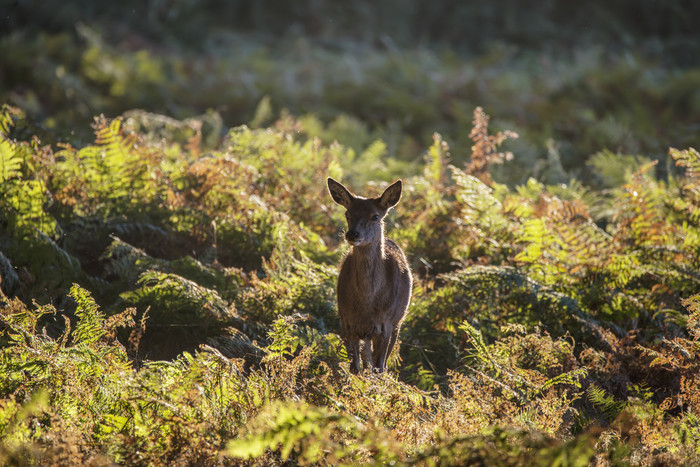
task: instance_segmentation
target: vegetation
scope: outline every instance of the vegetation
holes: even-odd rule
[[[700,291],[700,154],[693,149],[669,150],[682,173],[660,181],[652,173],[653,163],[639,160],[636,167],[603,164],[616,155],[601,152],[592,168],[603,178],[624,183],[600,192],[578,183],[548,186],[535,180],[510,188],[488,177],[492,163],[511,164],[498,147],[514,133],[491,134],[483,109],[473,111],[471,162],[461,168],[447,163],[450,148],[438,133],[426,153],[422,173],[406,180],[405,198],[388,223],[390,234],[409,252],[416,281],[414,299],[389,374],[352,376],[338,334],[334,290],[343,219],[325,192],[325,176],[361,181],[365,177],[352,149],[336,143],[328,145],[307,131],[304,120],[285,116],[268,128],[233,127],[219,145],[209,146],[202,135],[203,120],[164,123],[160,116],[136,112],[116,119],[95,118],[95,143],[83,147],[43,145],[37,138],[18,138],[29,125],[22,110],[4,105],[0,119],[2,331],[0,430],[2,463],[160,464],[341,463],[564,465],[697,462],[700,458],[699,383]],[[381,154],[360,155],[366,164],[381,164]]]
[[[592,0],[572,11],[569,3],[376,1],[291,3],[205,0],[95,2],[46,0],[41,2],[10,2],[0,20],[0,378],[0,465],[356,465],[700,465],[700,211],[699,96],[697,2],[640,0],[631,16],[627,2]],[[351,376],[334,303],[337,266],[348,247],[343,241],[344,216],[325,190],[328,175],[362,193],[377,194],[396,177],[405,181],[401,205],[387,217],[387,234],[405,249],[414,274],[414,296],[387,374]]]

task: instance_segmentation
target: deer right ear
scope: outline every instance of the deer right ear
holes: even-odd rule
[[[345,188],[342,184],[333,179],[329,177],[327,181],[329,192],[334,201],[340,205],[348,209],[354,198],[351,192]]]

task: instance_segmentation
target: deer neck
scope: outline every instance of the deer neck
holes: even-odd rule
[[[355,280],[359,288],[368,292],[371,296],[378,290],[383,287],[385,247],[383,230],[378,241],[367,245],[353,247],[352,255],[354,264]]]

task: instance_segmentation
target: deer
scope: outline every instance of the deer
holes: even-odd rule
[[[329,177],[326,181],[330,195],[335,202],[346,209],[347,230],[344,237],[352,247],[342,261],[337,282],[337,303],[341,326],[341,336],[350,356],[350,372],[357,375],[360,371],[360,342],[364,342],[362,359],[365,369],[382,374],[386,368],[386,363],[396,343],[411,298],[412,288],[412,277],[409,264],[403,251],[394,241],[384,237],[384,219],[388,211],[399,202],[402,192],[402,181],[398,180],[387,188],[379,197],[369,198],[355,195],[339,182]]]

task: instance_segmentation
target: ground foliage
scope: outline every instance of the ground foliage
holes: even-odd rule
[[[354,166],[355,151],[338,143],[326,144],[308,132],[303,120],[284,115],[270,127],[230,129],[221,144],[209,145],[203,139],[204,120],[176,121],[136,111],[115,119],[94,118],[94,143],[80,147],[43,145],[38,138],[21,137],[28,124],[22,110],[5,105],[0,113],[0,373],[0,462],[4,464],[336,464],[465,465],[607,465],[700,462],[700,297],[700,156],[695,149],[669,150],[680,175],[656,179],[651,162],[630,157],[627,166],[603,163],[617,155],[601,152],[594,167],[602,178],[622,182],[601,192],[577,182],[548,186],[534,179],[512,188],[497,183],[488,175],[494,163],[506,165],[519,156],[500,152],[500,144],[515,133],[489,131],[489,118],[481,107],[473,110],[470,162],[460,167],[449,164],[449,146],[437,132],[425,152],[422,174],[406,179],[403,200],[387,221],[388,234],[405,248],[415,275],[414,297],[388,374],[352,376],[340,341],[334,301],[337,264],[346,247],[340,241],[343,218],[326,193],[324,177],[361,181],[363,166]],[[363,155],[367,164],[383,165],[382,151]],[[358,192],[380,192],[381,185],[353,185]]]

